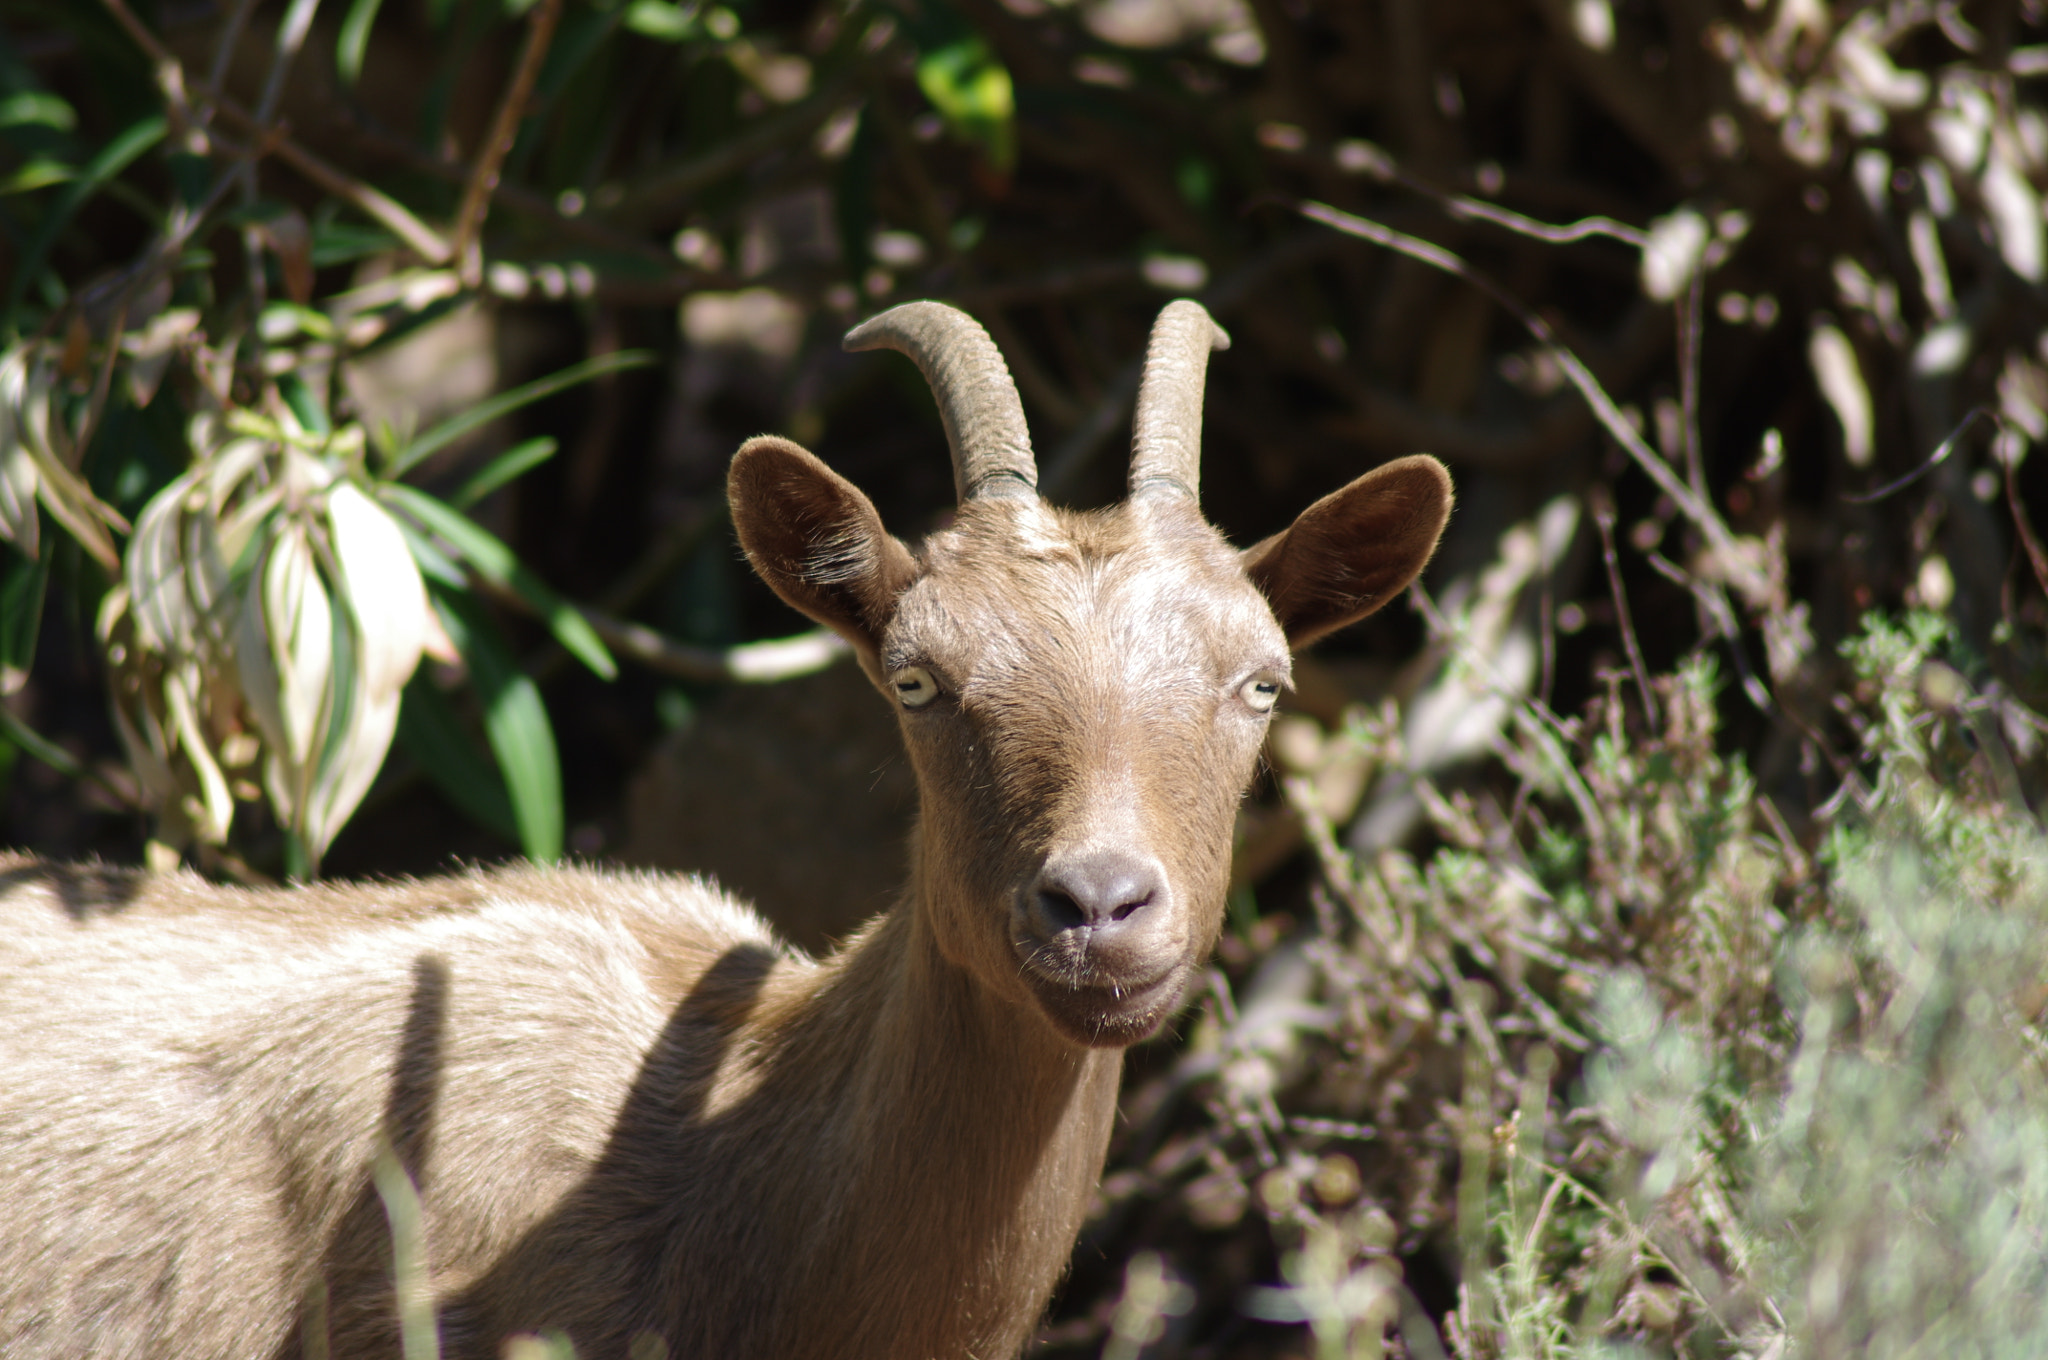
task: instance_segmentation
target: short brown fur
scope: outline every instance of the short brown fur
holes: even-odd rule
[[[444,1356],[494,1356],[514,1332],[565,1332],[579,1353],[706,1357],[1002,1358],[1023,1347],[1063,1267],[1103,1164],[1123,1048],[1170,1016],[1219,929],[1232,821],[1265,732],[1254,683],[1285,683],[1288,646],[1376,609],[1423,567],[1449,510],[1449,482],[1433,459],[1403,459],[1320,502],[1286,535],[1238,555],[1180,498],[1072,515],[1025,496],[970,498],[953,527],[912,550],[886,534],[866,497],[794,444],[764,437],[740,450],[730,478],[734,518],[750,560],[787,601],[847,636],[900,718],[923,800],[911,879],[899,904],[822,962],[783,948],[746,908],[694,878],[524,867],[429,880],[242,891],[197,880],[0,858],[0,1355],[15,1357],[396,1355],[389,1224],[371,1177],[381,1152],[416,1184]],[[937,693],[914,708],[898,700],[921,674]]]

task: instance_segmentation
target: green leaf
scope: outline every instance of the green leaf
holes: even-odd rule
[[[46,157],[38,156],[30,159],[14,171],[0,178],[0,196],[28,192],[55,184],[69,182],[77,176],[73,167]]]
[[[542,436],[522,442],[501,454],[467,480],[449,499],[456,508],[465,509],[504,485],[551,458],[558,449],[557,441],[550,437]]]
[[[328,435],[331,431],[331,424],[321,399],[298,372],[288,372],[278,377],[277,384],[279,394],[292,411],[303,429],[314,435]]]
[[[20,688],[33,665],[49,573],[48,559],[31,559],[10,548],[0,549],[0,605],[0,696]]]
[[[336,54],[337,71],[345,85],[353,87],[358,81],[365,56],[368,34],[383,0],[354,0],[343,20],[337,41]]]
[[[420,673],[406,686],[397,731],[397,742],[414,759],[433,784],[473,821],[512,842],[521,839],[504,779],[464,727],[452,703],[430,678]]]
[[[4,305],[0,305],[0,336],[14,333],[15,315],[28,286],[42,272],[49,252],[79,208],[99,189],[165,136],[168,122],[162,115],[151,115],[131,125],[102,148],[71,183],[45,217],[38,232],[15,264]]]
[[[457,589],[467,589],[468,581],[458,564],[446,555],[427,532],[402,515],[394,518],[406,541],[408,549],[425,580]]]
[[[1014,92],[1010,74],[981,37],[974,35],[936,47],[920,56],[915,72],[921,91],[957,136],[981,147],[992,166],[1006,173],[1015,166],[1016,148]]]
[[[388,484],[381,489],[388,501],[446,544],[486,580],[520,595],[543,620],[561,645],[601,678],[609,680],[616,676],[617,667],[601,640],[580,613],[520,561],[508,546],[456,510],[421,490],[400,484]]]
[[[682,42],[696,32],[696,4],[686,7],[667,0],[633,0],[626,8],[622,21],[624,27],[643,36],[670,43]]]
[[[58,132],[69,132],[75,129],[77,121],[76,113],[66,101],[58,96],[44,91],[22,90],[0,99],[0,128],[27,126],[43,126]]]
[[[520,844],[528,857],[540,864],[560,860],[565,836],[559,760],[552,730],[536,684],[518,668],[507,645],[472,595],[435,588],[432,597],[445,629],[468,664],[470,679],[481,703],[486,737],[502,774]]]
[[[395,455],[387,475],[396,479],[431,454],[471,431],[530,403],[593,378],[612,372],[647,366],[654,362],[654,355],[645,351],[619,351],[590,359],[491,398],[444,421],[415,438]]]

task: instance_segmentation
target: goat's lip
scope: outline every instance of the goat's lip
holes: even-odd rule
[[[1022,974],[1047,1011],[1069,1028],[1082,1029],[1113,1042],[1126,1043],[1151,1031],[1177,1001],[1188,971],[1182,960],[1174,960],[1163,967],[1130,977],[1100,968],[1079,969],[1079,977],[1035,964],[1028,950],[1020,949]],[[1141,1031],[1123,1037],[1125,1031]]]

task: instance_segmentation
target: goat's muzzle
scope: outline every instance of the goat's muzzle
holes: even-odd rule
[[[1096,1046],[1126,1045],[1148,1035],[1177,1003],[1188,971],[1187,936],[1177,896],[1159,859],[1121,847],[1100,847],[1051,855],[1013,903],[1011,939],[1027,982],[1052,1020],[1072,1038]]]

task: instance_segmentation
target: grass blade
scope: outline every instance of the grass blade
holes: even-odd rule
[[[137,121],[105,145],[64,191],[17,262],[4,304],[0,306],[0,335],[11,334],[15,328],[15,313],[30,283],[42,270],[49,252],[73,216],[89,197],[165,136],[168,124],[163,116],[157,114]]]
[[[541,436],[518,444],[497,457],[467,480],[449,499],[456,508],[465,510],[488,495],[552,457],[558,449],[558,442],[551,437]]]
[[[405,690],[396,739],[436,787],[471,820],[513,843],[521,838],[504,779],[464,727],[452,703],[429,678],[417,675]]]
[[[651,365],[655,357],[647,351],[619,351],[590,359],[491,398],[440,423],[414,439],[394,455],[387,475],[396,479],[425,458],[473,430],[535,401],[604,374]]]
[[[339,32],[336,49],[336,68],[344,84],[353,87],[359,79],[365,55],[368,35],[383,0],[353,0]]]
[[[553,863],[561,858],[564,840],[564,817],[559,759],[552,729],[536,684],[517,667],[509,648],[471,594],[436,590],[433,598],[445,628],[468,664],[471,682],[482,704],[485,735],[501,772],[522,850],[536,863]]]

